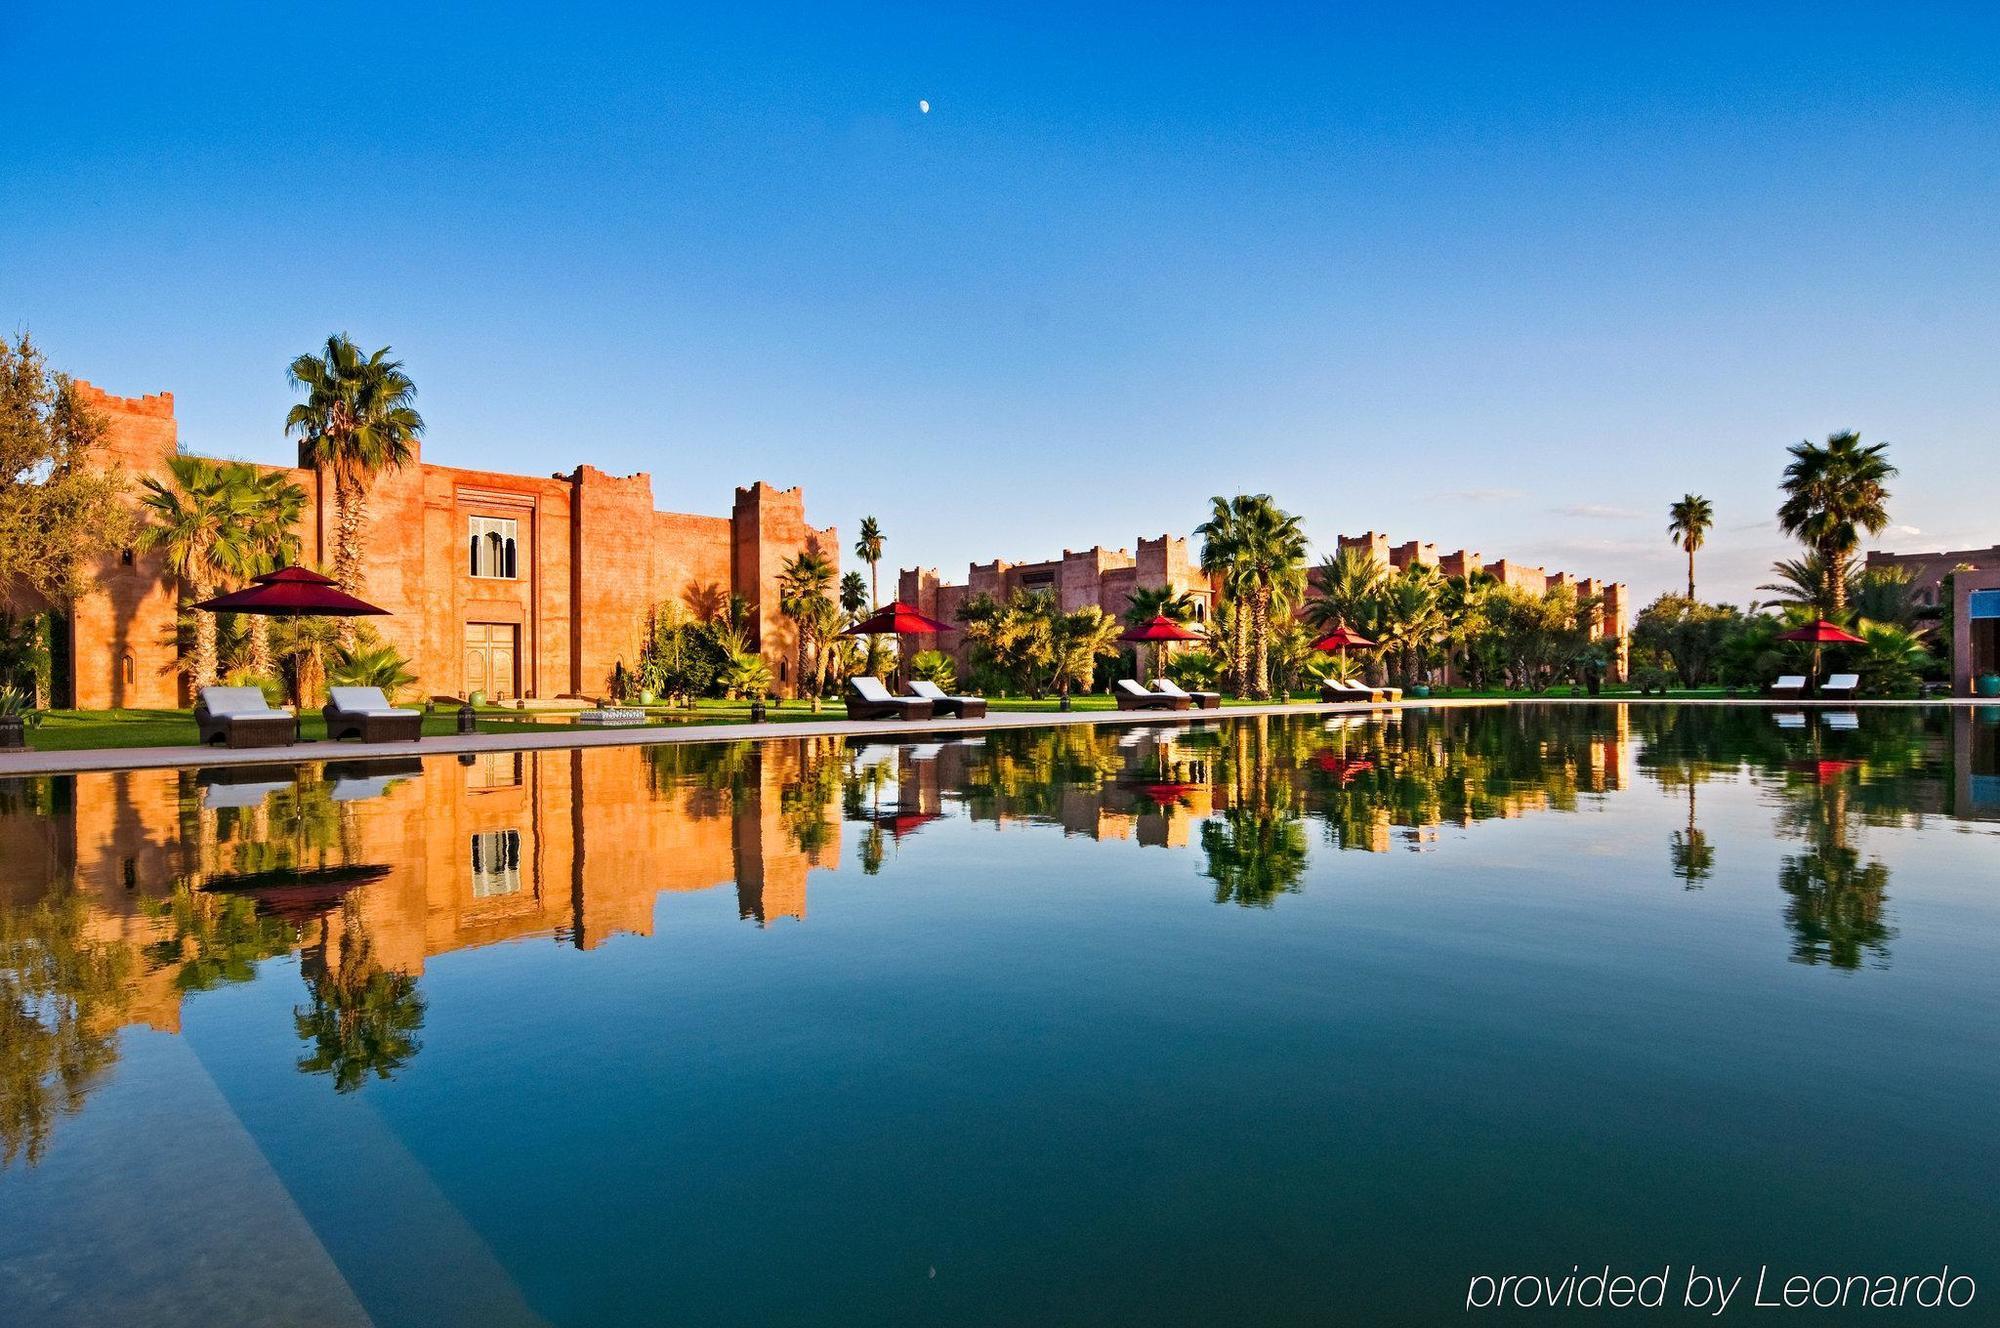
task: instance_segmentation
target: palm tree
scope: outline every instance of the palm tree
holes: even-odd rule
[[[1785,471],[1782,485],[1785,495],[1778,512],[1780,527],[1819,554],[1827,571],[1826,589],[1828,616],[1839,617],[1844,611],[1848,595],[1849,564],[1864,534],[1876,534],[1888,524],[1886,482],[1899,472],[1886,459],[1887,443],[1863,445],[1857,432],[1849,431],[1830,435],[1823,448],[1804,441],[1788,449],[1792,459]]]
[[[1230,630],[1226,638],[1226,652],[1230,689],[1240,697],[1246,690],[1246,667],[1249,616],[1241,611],[1242,573],[1242,523],[1240,505],[1247,500],[1241,494],[1235,500],[1213,496],[1211,517],[1195,531],[1204,540],[1200,563],[1201,570],[1220,581],[1221,593],[1232,610],[1227,614]]]
[[[1704,497],[1690,493],[1670,506],[1670,523],[1668,530],[1677,546],[1686,551],[1688,564],[1687,599],[1695,599],[1695,554],[1704,545],[1706,533],[1712,528],[1714,516],[1711,502]]]
[[[1777,597],[1774,602],[1810,615],[1831,616],[1838,611],[1834,607],[1857,594],[1859,579],[1849,567],[1837,572],[1818,550],[1809,550],[1801,559],[1777,561],[1771,568],[1777,580],[1758,586],[1759,590],[1773,593]],[[1840,592],[1836,597],[1833,582],[1837,576],[1841,583]]]
[[[860,621],[862,610],[868,607],[869,587],[859,572],[850,571],[842,575],[839,585],[838,600],[841,609],[851,623]]]
[[[335,486],[336,530],[332,575],[348,593],[360,593],[368,486],[380,472],[399,468],[410,460],[425,426],[413,403],[417,392],[401,361],[391,359],[388,346],[365,358],[346,334],[329,336],[323,355],[300,355],[289,366],[290,383],[307,392],[306,401],[293,405],[286,418],[286,433],[300,437],[302,463],[330,472]],[[342,645],[353,644],[352,621],[342,619]]]
[[[1241,521],[1238,561],[1251,612],[1250,692],[1257,699],[1268,699],[1270,693],[1269,648],[1273,606],[1302,599],[1305,582],[1306,541],[1298,518],[1279,510],[1267,495],[1239,498]]]
[[[264,471],[241,462],[226,467],[227,483],[244,488],[243,503],[250,508],[248,539],[252,575],[261,574],[296,562],[300,549],[296,531],[308,499],[305,491],[281,470]],[[249,615],[245,664],[250,672],[261,678],[271,676],[273,666],[268,619],[260,615]]]
[[[810,696],[815,711],[819,708],[821,685],[808,688],[809,666],[815,669],[823,686],[825,655],[824,645],[839,627],[839,607],[833,596],[835,569],[830,561],[814,550],[806,550],[783,564],[779,581],[780,611],[794,622],[798,688]]]
[[[1093,681],[1098,659],[1116,656],[1119,621],[1095,606],[1087,606],[1072,613],[1057,615],[1050,625],[1053,683],[1059,695],[1067,698],[1073,689],[1088,690]]]
[[[876,517],[868,516],[862,519],[855,548],[856,556],[869,565],[869,589],[872,602],[871,607],[879,607],[881,603],[877,578],[878,565],[884,554],[885,538]]]
[[[222,585],[252,565],[251,534],[242,506],[242,486],[231,486],[219,464],[200,457],[178,455],[168,460],[168,479],[144,478],[142,504],[150,518],[137,537],[141,548],[162,550],[168,569],[181,584],[184,599],[190,603],[209,598]],[[191,651],[184,667],[192,688],[214,685],[218,672],[216,615],[198,611],[193,614]]]

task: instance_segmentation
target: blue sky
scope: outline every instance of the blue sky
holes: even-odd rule
[[[2000,9],[1993,6],[1233,6],[601,8],[584,17],[546,6],[387,10],[349,26],[288,5],[55,7],[27,0],[0,30],[0,327],[31,330],[61,367],[119,393],[174,390],[188,447],[281,460],[286,360],[338,329],[401,353],[421,387],[430,461],[546,473],[578,463],[651,474],[662,507],[720,513],[737,483],[805,484],[814,521],[883,520],[896,565],[1035,558],[1195,526],[1212,492],[1268,491],[1303,516],[1318,547],[1364,527],[1627,580],[1645,598],[1678,578],[1664,508],[1688,488],[1717,504],[1704,592],[1743,599],[1781,547],[1770,520],[1785,444],[1849,426],[1890,442],[1903,472],[1883,546],[1910,549],[2000,541],[1993,459],[2000,422]]]

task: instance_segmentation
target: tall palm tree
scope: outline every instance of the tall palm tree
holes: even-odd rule
[[[168,569],[181,584],[184,599],[190,603],[209,598],[217,589],[252,565],[250,533],[242,506],[242,488],[228,483],[222,466],[203,458],[179,454],[169,460],[167,480],[148,477],[143,481],[142,505],[149,519],[137,537],[141,548],[162,550]],[[183,667],[193,689],[213,685],[218,678],[217,622],[214,614],[199,612],[193,614],[191,652]]]
[[[1235,499],[1213,496],[1211,516],[1195,530],[1204,539],[1200,563],[1202,571],[1219,581],[1223,601],[1231,607],[1227,615],[1230,629],[1226,639],[1227,670],[1231,691],[1240,696],[1247,691],[1249,616],[1244,610],[1243,507],[1249,496],[1239,495]]]
[[[296,532],[308,498],[304,490],[282,471],[263,471],[249,464],[236,463],[226,467],[228,485],[241,491],[241,505],[248,509],[247,535],[249,570],[253,576],[292,564],[298,557],[300,544]],[[268,619],[259,615],[249,616],[245,665],[257,677],[270,677],[273,664]]]
[[[885,538],[876,517],[866,516],[861,521],[858,538],[854,550],[857,556],[869,566],[869,590],[872,602],[871,607],[879,607],[881,603],[879,596],[878,566],[884,552]]]
[[[779,581],[780,611],[793,622],[795,635],[796,686],[811,698],[815,711],[820,706],[820,687],[807,684],[814,668],[823,682],[826,642],[839,628],[839,606],[834,597],[835,571],[831,562],[816,551],[806,550],[783,564]]]
[[[1804,441],[1788,449],[1792,459],[1785,470],[1782,485],[1785,497],[1778,511],[1780,527],[1821,555],[1826,571],[1826,605],[1830,618],[1843,614],[1849,590],[1849,565],[1864,533],[1876,534],[1888,524],[1887,481],[1899,472],[1886,460],[1887,443],[1863,445],[1857,431],[1830,434],[1823,448]]]
[[[1687,599],[1695,599],[1695,554],[1705,544],[1705,535],[1712,527],[1714,518],[1712,504],[1704,497],[1690,493],[1670,506],[1670,523],[1668,530],[1677,546],[1685,550],[1688,564]]]
[[[839,606],[850,622],[858,622],[868,604],[870,592],[868,585],[859,572],[850,571],[842,575],[839,584],[838,598]]]
[[[1306,541],[1299,519],[1278,509],[1268,495],[1255,495],[1243,500],[1238,561],[1250,608],[1250,693],[1260,701],[1270,696],[1269,650],[1273,604],[1293,603],[1304,596]]]
[[[302,354],[289,365],[290,384],[307,392],[306,400],[293,406],[286,418],[286,433],[300,437],[302,462],[330,473],[335,486],[336,530],[332,575],[349,594],[361,592],[368,487],[377,475],[408,463],[425,426],[413,403],[417,392],[401,361],[391,359],[389,346],[364,357],[346,334],[329,336],[323,355]],[[342,620],[342,645],[352,644],[353,621]]]

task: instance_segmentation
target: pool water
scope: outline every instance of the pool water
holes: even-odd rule
[[[687,745],[0,780],[0,1319],[9,1324],[1417,1324],[1462,1316],[1473,1277],[1598,1271],[1748,1274],[1971,1274],[1980,1299],[1955,1322],[2000,1319],[2000,1157],[1991,1126],[2000,1091],[2000,716],[1958,707],[1779,712],[1757,707],[1545,705],[989,732],[960,741]]]

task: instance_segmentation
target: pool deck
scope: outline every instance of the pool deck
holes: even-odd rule
[[[1225,707],[1218,710],[1156,711],[1000,712],[978,719],[851,721],[832,714],[821,720],[552,730],[545,733],[490,733],[428,737],[412,742],[378,743],[307,741],[289,747],[237,749],[191,746],[0,753],[0,777],[181,767],[280,764],[490,752],[810,738],[900,736],[931,738],[1006,729],[1088,725],[1188,723],[1220,718],[1391,713],[1405,710],[1486,707],[1524,704],[1737,705],[1781,710],[1911,706],[1994,705],[1989,698],[1948,698],[1921,701],[1639,697],[1540,697],[1536,698],[1438,698],[1390,703],[1279,703]]]

